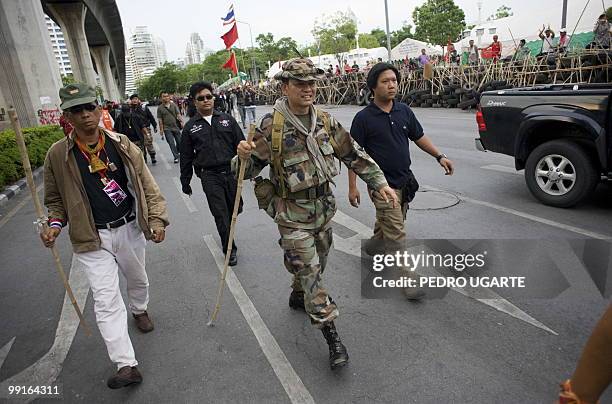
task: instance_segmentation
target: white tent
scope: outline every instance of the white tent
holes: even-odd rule
[[[427,55],[438,54],[442,54],[442,47],[433,45],[410,38],[406,38],[395,47],[391,51],[391,60],[397,60],[407,58],[413,58],[417,57],[421,54],[421,50],[425,48]]]

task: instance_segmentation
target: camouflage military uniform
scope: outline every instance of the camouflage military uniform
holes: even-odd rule
[[[384,175],[377,165],[352,139],[347,131],[328,113],[317,113],[311,106],[311,135],[316,140],[320,151],[318,163],[325,163],[326,175],[322,178],[321,171],[317,169],[317,159],[309,149],[307,135],[299,131],[293,123],[296,119],[286,107],[287,98],[280,98],[273,108],[285,117],[282,132],[282,146],[280,155],[282,179],[278,175],[276,167],[270,167],[270,179],[277,190],[266,210],[278,226],[280,237],[279,243],[283,250],[285,266],[294,277],[292,288],[304,292],[304,304],[313,324],[319,328],[338,317],[337,305],[331,300],[321,278],[332,242],[331,220],[336,211],[336,202],[330,186],[331,177],[338,175],[339,169],[334,157],[338,158],[364,180],[371,188],[378,189],[387,184]],[[272,138],[273,114],[268,114],[261,119],[255,139],[256,147],[246,165],[245,178],[254,178],[268,165],[273,166]],[[282,198],[280,181],[284,181],[287,197]],[[237,155],[232,162],[232,170],[237,171]],[[324,123],[324,116],[328,120],[329,134]],[[330,136],[336,141],[331,143]]]

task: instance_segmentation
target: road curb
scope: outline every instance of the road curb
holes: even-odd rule
[[[22,178],[12,185],[6,187],[4,191],[0,192],[0,206],[4,205],[11,199],[21,192],[23,189],[27,188],[27,182],[25,178]],[[43,171],[43,167],[39,167],[33,171],[34,181],[38,180],[42,175]]]

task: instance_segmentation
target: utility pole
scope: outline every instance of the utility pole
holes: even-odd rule
[[[562,13],[561,28],[566,28],[567,10],[568,1],[567,0],[563,0]]]
[[[387,0],[384,0],[385,8],[386,27],[387,41],[388,61],[390,64],[391,60],[391,41],[390,37],[389,24],[388,7]]]
[[[249,29],[251,44],[251,53],[252,69],[252,73],[251,77],[253,81],[258,81],[259,79],[257,72],[255,60],[254,55],[254,46],[252,33],[251,26],[249,23],[243,21],[235,20],[239,23],[241,23],[247,25]]]

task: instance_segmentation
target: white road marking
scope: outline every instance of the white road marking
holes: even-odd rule
[[[8,386],[13,385],[52,385],[55,381],[62,369],[63,363],[67,355],[79,325],[79,319],[66,293],[53,344],[49,351],[36,362],[17,374],[3,381],[0,385],[0,398],[9,399],[8,390]],[[80,307],[84,308],[89,289],[89,287],[85,272],[77,267],[73,258],[73,264],[70,273],[70,283],[75,297]],[[33,396],[25,400],[30,401],[37,397]]]
[[[492,203],[478,200],[461,195],[457,195],[461,200],[475,204],[488,207],[506,213],[522,217],[529,220],[565,230],[593,238],[608,240],[612,239],[612,235],[608,235],[569,225],[568,225],[520,211]],[[445,191],[429,186],[424,186],[424,188],[435,191],[445,192]]]
[[[480,167],[482,169],[490,170],[505,173],[515,174],[522,175],[521,172],[517,171],[516,169],[511,167],[494,164],[490,164],[492,165],[488,165]]]
[[[270,331],[267,327],[254,305],[246,293],[243,287],[231,268],[229,268],[226,279],[226,283],[248,324],[255,336],[262,350],[278,379],[281,383],[292,403],[315,403],[313,398],[293,368]],[[212,235],[204,235],[205,242],[214,258],[220,273],[223,273],[224,255],[221,250],[216,244]]]
[[[0,220],[0,228],[2,228],[11,218],[17,214],[19,210],[25,206],[31,198],[31,193],[30,193],[20,202],[11,210]],[[36,192],[38,193],[43,187],[43,183],[36,188]]]
[[[171,170],[173,169],[169,162],[164,153],[160,151],[160,147],[158,146],[156,142],[153,142],[153,146],[159,158],[162,162],[167,170]]]
[[[495,309],[558,336],[556,332],[534,318],[530,316],[519,308],[490,289],[482,288],[450,288],[455,291],[476,300]],[[372,230],[357,220],[349,216],[338,210],[334,216],[333,221],[357,233],[356,235],[345,239],[334,234],[334,248],[341,251],[361,258],[361,239],[368,238],[372,236]],[[487,296],[484,298],[475,296],[480,296]],[[421,251],[418,247],[416,251]]]
[[[5,346],[0,349],[0,369],[1,369],[6,358],[14,342],[16,337],[13,337]]]
[[[197,207],[194,204],[190,197],[191,196],[185,195],[182,191],[182,186],[179,179],[180,178],[174,177],[172,179],[179,193],[187,208],[190,213],[194,213],[198,211]]]

